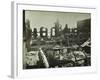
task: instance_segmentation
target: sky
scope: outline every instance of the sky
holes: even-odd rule
[[[66,23],[67,25],[68,23],[68,27],[71,28],[76,28],[77,26],[77,21],[78,21],[91,18],[91,15],[88,13],[82,13],[68,12],[61,12],[47,11],[37,11],[31,10],[33,11],[28,10],[26,11],[25,12],[25,20],[27,20],[27,18],[30,22],[30,26],[33,31],[33,28],[37,28],[38,32],[41,26],[42,28],[42,26],[48,28],[49,32],[50,30],[51,29],[49,28],[54,27],[54,23],[58,20],[60,21],[58,22],[62,25],[62,29],[64,29]]]

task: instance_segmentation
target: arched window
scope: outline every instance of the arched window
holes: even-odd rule
[[[55,29],[53,27],[52,31],[52,35],[55,36]]]
[[[46,28],[43,28],[42,31],[46,31]]]
[[[46,36],[46,33],[44,32],[41,34],[44,36]]]

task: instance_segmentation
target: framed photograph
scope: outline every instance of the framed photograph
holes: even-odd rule
[[[12,69],[11,73],[12,77],[16,78],[19,77],[39,77],[48,76],[63,75],[81,73],[91,73],[96,72],[96,62],[95,43],[94,39],[95,41],[96,13],[96,8],[79,7],[58,5],[45,5],[37,4],[25,3],[21,3],[13,2],[12,5]]]

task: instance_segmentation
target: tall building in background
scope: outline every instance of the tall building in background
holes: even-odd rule
[[[37,32],[37,28],[34,28],[33,31],[33,35],[34,39],[36,39],[38,35]]]
[[[55,23],[55,36],[58,37],[61,35],[62,28],[61,23],[60,25],[58,18],[57,21]]]

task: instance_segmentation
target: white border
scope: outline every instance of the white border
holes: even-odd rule
[[[14,14],[13,12],[14,19],[12,21],[12,26],[14,26],[13,30],[12,28],[13,36],[12,34],[13,40],[13,45],[14,43],[13,47],[14,47],[12,51],[12,77],[16,78],[17,77],[41,77],[50,76],[61,75],[65,75],[75,73],[85,73],[96,72],[97,58],[96,54],[97,52],[95,50],[95,46],[96,38],[95,40],[96,22],[96,9],[94,8],[78,7],[80,8],[76,7],[61,6],[47,5],[43,5],[22,3],[13,3],[13,8],[14,6],[13,10]],[[91,13],[91,36],[92,34],[91,39],[92,44],[91,47],[92,47],[91,50],[91,66],[89,67],[76,67],[68,68],[46,69],[39,69],[27,70],[23,70],[22,61],[22,35],[23,37],[22,33],[23,29],[22,29],[23,24],[22,11],[23,9],[28,10],[37,10],[52,11],[67,12],[76,12],[87,13]]]

